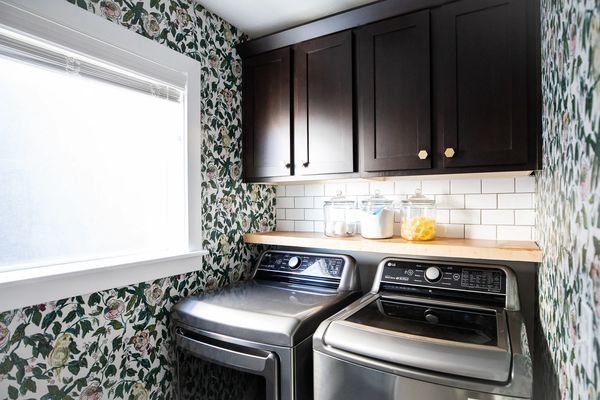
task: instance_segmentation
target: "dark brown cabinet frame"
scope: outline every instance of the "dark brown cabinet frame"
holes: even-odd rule
[[[366,67],[359,57],[361,32],[368,32],[374,26],[420,14],[429,14],[430,68],[429,111],[430,149],[426,162],[409,161],[408,154],[398,154],[389,161],[369,165],[369,150],[365,145],[369,114],[364,109],[364,99],[359,92],[369,89],[363,78],[355,80],[353,89],[354,109],[353,117],[354,129],[354,170],[360,172],[326,173],[315,170],[314,174],[290,175],[298,172],[303,157],[297,147],[305,145],[303,140],[294,136],[294,129],[304,130],[300,126],[291,128],[289,149],[291,166],[284,175],[257,174],[250,159],[250,174],[245,174],[246,181],[274,182],[319,179],[461,173],[474,173],[541,169],[541,102],[540,17],[539,0],[385,0],[328,17],[291,29],[240,44],[238,48],[246,66],[248,58],[262,53],[266,58],[274,50],[283,48],[291,54],[290,91],[289,104],[293,114],[289,116],[290,124],[295,125],[295,113],[303,112],[293,104],[301,104],[303,99],[298,97],[296,71],[297,67],[292,48],[300,51],[313,40],[335,33],[347,35],[351,29],[354,36],[354,77],[361,76],[361,69]],[[512,71],[510,76],[512,87],[510,96],[505,93],[503,101],[511,101],[511,146],[486,142],[485,133],[479,138],[473,135],[461,138],[461,134],[468,131],[460,130],[461,104],[472,104],[482,94],[476,90],[470,99],[457,101],[457,85],[465,85],[465,81],[456,82],[456,72],[448,63],[469,64],[476,61],[471,45],[464,41],[457,43],[454,36],[457,29],[477,31],[477,20],[457,27],[456,18],[477,10],[492,17],[499,9],[508,13],[511,21],[518,21],[519,27],[509,33],[511,42],[519,42],[512,51],[519,61],[512,63],[525,69]],[[244,75],[244,152],[252,150],[252,132],[247,134],[247,120],[253,120],[247,109],[246,93],[253,88]],[[425,147],[427,141],[425,135],[426,127],[418,131],[418,147]],[[488,52],[482,62],[492,67],[498,56]],[[450,146],[457,153],[451,158],[445,157],[444,152]],[[475,118],[471,122],[473,132],[484,119]],[[484,144],[482,152],[477,150],[478,141]],[[357,144],[356,135],[359,131],[361,136]],[[248,165],[244,154],[244,169]],[[408,153],[414,153],[414,147]]]

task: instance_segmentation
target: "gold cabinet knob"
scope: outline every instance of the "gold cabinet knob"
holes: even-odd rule
[[[446,158],[452,158],[455,154],[455,150],[452,148],[450,147],[445,149],[444,154]]]
[[[420,150],[418,154],[419,159],[424,160],[428,157],[428,152],[425,150]]]

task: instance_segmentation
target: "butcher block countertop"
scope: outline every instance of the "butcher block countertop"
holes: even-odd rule
[[[438,238],[432,241],[418,242],[407,241],[399,237],[375,240],[365,239],[359,236],[340,238],[328,237],[321,233],[287,232],[265,232],[263,233],[249,233],[244,235],[244,241],[249,244],[257,244],[313,248],[390,254],[390,255],[447,257],[486,260],[497,260],[539,263],[542,261],[542,252],[535,241],[505,241],[470,239]]]

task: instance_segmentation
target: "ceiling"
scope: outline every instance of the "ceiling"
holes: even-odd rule
[[[375,0],[295,0],[291,1],[273,0],[193,0],[218,15],[251,37],[255,38],[336,13],[345,10],[373,2]]]

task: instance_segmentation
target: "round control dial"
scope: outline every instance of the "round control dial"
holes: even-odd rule
[[[295,256],[294,256],[290,258],[288,262],[288,267],[289,265],[290,269],[294,269],[298,268],[301,263],[301,259],[299,257]]]
[[[425,272],[425,279],[429,282],[433,283],[438,281],[442,278],[442,274],[441,270],[437,267],[428,267]]]

